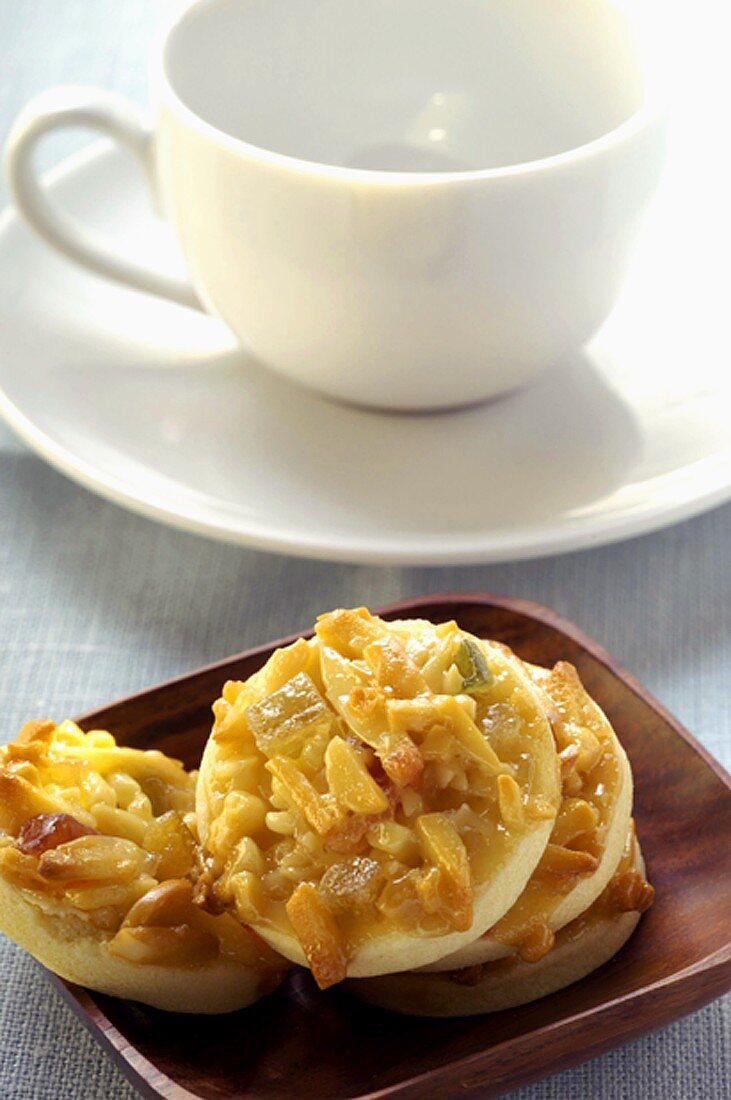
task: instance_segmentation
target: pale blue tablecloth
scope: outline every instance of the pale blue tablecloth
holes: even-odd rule
[[[60,477],[0,428],[0,738],[9,737],[28,716],[72,714],[248,646],[306,626],[324,607],[362,602],[377,605],[404,596],[449,589],[483,589],[531,598],[552,606],[596,637],[645,683],[727,766],[731,761],[731,568],[731,506],[672,529],[613,547],[530,563],[476,568],[392,569],[310,563],[218,545],[160,527],[105,503]],[[57,81],[96,83],[145,99],[145,44],[161,8],[140,0],[0,0],[0,141],[17,109],[33,92]],[[5,941],[0,944],[0,1100],[131,1100],[136,1095],[49,986],[36,964]],[[731,1095],[729,1072],[731,1003],[726,1000],[624,1048],[514,1094],[524,1100],[716,1100]],[[68,141],[45,152],[50,160],[69,147]]]

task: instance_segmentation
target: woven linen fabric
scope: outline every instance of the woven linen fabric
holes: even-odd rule
[[[340,603],[379,603],[431,591],[484,589],[538,600],[560,611],[597,638],[683,721],[727,766],[731,760],[728,681],[731,664],[731,507],[667,531],[613,547],[531,563],[466,569],[381,569],[310,563],[222,546],[161,528],[104,503],[60,477],[22,449],[0,429],[0,739],[10,737],[30,715],[71,715],[238,650],[308,625],[317,612]],[[0,145],[13,118],[30,96],[54,83],[99,84],[144,102],[148,44],[161,16],[181,5],[183,0],[1,0],[0,5]],[[0,1100],[135,1100],[137,1094],[68,1009],[34,961],[0,937]],[[626,1047],[512,1094],[515,1100],[719,1100],[731,1096],[729,1077],[731,1000],[726,999]],[[42,165],[77,146],[78,138],[53,137],[39,152]]]
[[[0,453],[0,737],[11,737],[28,716],[69,716],[247,647],[308,626],[319,611],[341,604],[380,604],[408,596],[447,590],[484,590],[533,599],[556,609],[598,639],[728,765],[731,755],[728,674],[731,663],[731,506],[671,529],[611,547],[528,563],[464,568],[379,568],[317,563],[248,551],[167,529],[96,499],[21,449],[7,446]],[[136,1093],[97,1046],[28,956],[0,939],[0,1099],[9,1100],[132,1100]],[[522,1100],[718,1100],[729,1095],[729,1002],[718,1001],[668,1028],[514,1094]]]

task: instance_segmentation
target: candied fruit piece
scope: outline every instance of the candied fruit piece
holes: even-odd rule
[[[494,679],[482,650],[478,643],[473,639],[464,636],[454,657],[454,662],[463,680],[462,690],[467,693],[476,693],[484,690],[490,686]]]
[[[367,836],[374,822],[380,819],[371,815],[352,814],[339,821],[328,832],[324,839],[325,847],[331,851],[344,855],[354,855],[364,850],[368,845]]]
[[[143,843],[144,849],[158,857],[157,874],[162,879],[183,877],[191,871],[195,856],[195,842],[191,833],[179,813],[172,810],[153,820],[146,828]]]
[[[331,729],[333,716],[311,679],[306,673],[298,673],[277,690],[247,708],[245,716],[260,751],[267,757],[296,755],[307,740]]]
[[[346,909],[357,911],[364,909],[375,902],[382,882],[383,874],[381,866],[377,861],[365,856],[357,856],[348,862],[333,864],[326,870],[319,884],[319,893],[333,910]]]
[[[418,889],[424,873],[419,869],[412,869],[386,883],[377,901],[377,907],[384,916],[400,926],[410,931],[419,928],[423,913],[423,908]]]
[[[24,854],[39,855],[77,838],[98,833],[94,829],[84,825],[71,815],[64,813],[40,814],[24,822],[17,838],[16,845]]]

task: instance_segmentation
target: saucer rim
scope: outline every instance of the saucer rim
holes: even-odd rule
[[[201,519],[132,492],[107,472],[101,474],[63,445],[56,442],[15,405],[0,384],[0,415],[22,441],[60,472],[92,492],[135,513],[186,532],[258,550],[318,560],[362,564],[430,566],[484,564],[529,560],[604,546],[669,527],[720,506],[731,500],[731,447],[659,477],[666,485],[679,480],[678,492],[670,506],[664,498],[623,510],[561,519],[527,527],[514,527],[467,536],[380,538],[317,536],[286,529],[283,525],[247,521],[244,516],[239,523]],[[52,188],[116,150],[105,140],[92,142],[42,175],[43,185]],[[14,225],[28,231],[16,209],[10,204],[0,214],[0,257],[7,237]]]

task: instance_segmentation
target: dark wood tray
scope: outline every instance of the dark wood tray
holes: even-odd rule
[[[439,596],[392,605],[383,614],[458,620],[466,630],[506,642],[528,660],[547,665],[561,658],[575,663],[586,686],[609,715],[624,742],[634,768],[637,824],[657,900],[622,953],[594,974],[566,990],[520,1009],[484,1017],[439,1021],[406,1018],[360,1005],[338,990],[320,994],[304,972],[298,972],[277,994],[239,1013],[215,1018],[174,1016],[56,982],[79,1017],[144,1096],[192,1100],[207,1098],[290,1098],[309,1100],[493,1096],[591,1057],[694,1010],[731,988],[731,780],[718,763],[635,681],[596,644],[556,614],[530,603],[477,594]],[[195,765],[211,725],[210,707],[226,678],[247,678],[280,642],[250,651],[85,715],[82,726],[109,728],[124,743],[161,749]]]

